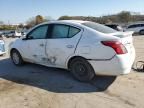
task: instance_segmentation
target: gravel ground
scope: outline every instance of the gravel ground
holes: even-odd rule
[[[88,83],[83,83],[79,82],[73,78],[71,74],[65,70],[60,69],[48,68],[43,66],[32,64],[27,64],[22,67],[18,67],[14,66],[8,57],[8,55],[0,57],[0,108],[144,108],[144,72],[137,72],[133,69],[130,74],[122,76],[116,77],[96,76],[92,82]],[[137,56],[136,61],[140,60],[144,60],[144,36],[134,36],[134,43],[136,50]],[[6,46],[15,39],[5,39],[6,43]]]

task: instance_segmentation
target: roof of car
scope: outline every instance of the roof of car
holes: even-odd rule
[[[81,24],[89,21],[76,20],[57,20],[55,21],[51,21],[43,23],[43,24],[56,23],[64,23],[77,24]]]
[[[82,23],[88,22],[89,21],[77,20],[61,20],[62,22],[66,22],[77,23],[81,24]]]

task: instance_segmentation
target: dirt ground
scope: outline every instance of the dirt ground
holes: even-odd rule
[[[92,82],[88,83],[83,83],[79,82],[73,78],[71,74],[65,70],[59,69],[49,68],[33,64],[27,64],[22,67],[18,67],[14,66],[8,57],[8,55],[4,56],[6,57],[1,56],[0,59],[0,108],[144,108],[144,72],[137,72],[133,70],[130,74],[118,77],[114,77],[96,76]],[[140,60],[144,60],[144,36],[134,36],[134,42],[137,54],[136,61]],[[7,44],[14,39],[6,39],[6,44]]]

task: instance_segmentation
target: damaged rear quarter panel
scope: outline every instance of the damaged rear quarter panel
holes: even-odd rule
[[[98,37],[96,33],[89,31],[85,31],[85,32],[80,41],[77,47],[75,55],[78,55],[83,57],[87,59],[108,59],[112,58],[115,54],[114,50],[112,48],[108,47],[105,46],[101,44],[101,38]]]

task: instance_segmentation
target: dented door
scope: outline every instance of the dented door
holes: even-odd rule
[[[26,50],[23,52],[28,53],[24,55],[26,55],[26,59],[32,60],[30,61],[33,62],[40,64],[44,64],[46,56],[46,51],[45,53],[46,49],[45,51],[46,47],[46,40],[48,28],[48,25],[43,25],[39,26],[34,29],[27,35],[27,39],[24,41],[25,45],[24,45]]]

